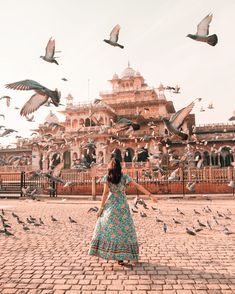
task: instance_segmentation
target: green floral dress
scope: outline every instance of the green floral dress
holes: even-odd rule
[[[90,248],[88,254],[98,256],[104,259],[123,260],[139,260],[139,246],[137,241],[137,237],[133,221],[125,193],[125,186],[133,179],[126,174],[124,174],[121,179],[120,183],[116,185],[108,182],[109,194],[105,204],[104,209],[96,224],[91,242]],[[102,182],[106,183],[107,179],[107,175],[103,177]]]

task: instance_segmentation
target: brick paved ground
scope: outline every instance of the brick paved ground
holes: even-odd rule
[[[60,294],[85,293],[99,294],[103,293],[118,294],[147,294],[154,293],[175,294],[235,293],[235,234],[225,235],[222,230],[224,223],[230,230],[235,232],[235,200],[216,200],[212,201],[200,200],[171,200],[162,200],[155,205],[161,209],[162,214],[151,209],[145,211],[149,217],[141,218],[139,214],[133,214],[140,245],[140,264],[127,267],[120,266],[111,261],[107,261],[92,257],[87,254],[96,219],[95,213],[88,214],[86,210],[93,205],[97,205],[97,202],[79,201],[60,201],[0,200],[0,208],[5,207],[5,217],[12,226],[11,232],[15,234],[13,238],[0,233],[0,293],[34,293],[47,294],[51,293]],[[12,212],[17,213],[24,222],[29,215],[37,218],[41,217],[45,224],[40,227],[29,225],[31,231],[25,232],[12,216]],[[197,219],[205,223],[208,219],[212,226],[212,230],[206,228],[195,236],[191,236],[185,233],[185,226],[197,225]],[[218,226],[210,213],[202,212],[202,208],[207,205],[211,207],[215,216],[217,211],[227,213],[227,208],[232,211],[231,220],[218,216]],[[162,224],[156,222],[156,215],[165,221],[168,226],[168,230],[166,234],[162,231]],[[68,223],[68,215],[77,220],[77,224]],[[182,225],[175,225],[172,220],[173,216],[182,222]],[[186,216],[181,216],[176,211],[177,207],[184,212]],[[57,218],[57,222],[51,222],[51,215]],[[195,216],[194,208],[202,214]]]

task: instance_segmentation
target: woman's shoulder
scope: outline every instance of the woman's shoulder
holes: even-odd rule
[[[128,174],[124,174],[122,175],[123,181],[124,179],[126,184],[132,181],[133,180],[132,177],[131,178]]]

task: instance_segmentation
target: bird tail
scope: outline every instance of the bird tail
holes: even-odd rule
[[[122,49],[124,49],[124,46],[119,44],[116,45]]]
[[[218,38],[216,34],[214,34],[210,36],[207,38],[207,43],[212,46],[215,46],[217,44],[218,40]]]

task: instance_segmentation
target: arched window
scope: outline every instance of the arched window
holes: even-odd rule
[[[124,161],[127,162],[132,162],[134,155],[134,150],[132,148],[128,148],[125,150]]]
[[[77,152],[74,152],[72,158],[74,161],[78,159],[78,155]]]
[[[69,169],[71,166],[71,156],[70,151],[65,151],[63,154],[64,163],[64,167],[65,169]]]
[[[55,166],[57,166],[61,161],[60,154],[58,153],[54,153],[51,159],[50,166],[51,169],[55,168]]]
[[[225,167],[230,166],[232,161],[233,161],[233,157],[231,153],[231,149],[230,148],[226,146],[221,149],[220,156],[221,167]]]
[[[82,117],[79,121],[79,125],[82,126],[84,126],[84,119]]]
[[[213,166],[217,166],[218,164],[218,154],[213,152],[212,154],[211,152],[211,163]]]
[[[72,128],[77,128],[78,126],[78,120],[76,119],[75,118],[72,122]]]
[[[148,150],[146,148],[142,147],[138,152],[137,161],[140,162],[146,162],[148,158]]]
[[[91,122],[89,118],[86,118],[85,121],[85,127],[87,127],[91,126]]]
[[[205,151],[203,155],[203,160],[204,166],[209,166],[210,164],[210,156],[208,152],[209,151]]]
[[[112,155],[113,156],[121,161],[122,161],[122,157],[120,149],[117,149],[117,148],[113,150]]]

